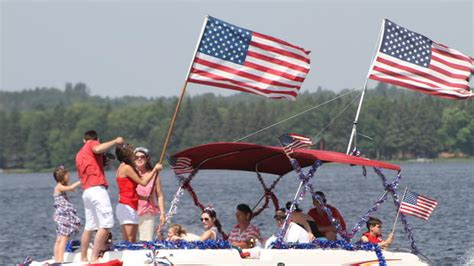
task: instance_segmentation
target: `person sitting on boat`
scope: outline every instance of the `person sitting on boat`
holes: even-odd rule
[[[284,242],[297,243],[309,243],[310,241],[308,233],[304,228],[293,222],[291,216],[288,220],[289,224],[287,230],[283,239]],[[277,232],[270,237],[269,237],[265,243],[265,248],[271,248],[273,242],[277,241],[277,237],[284,224],[286,217],[286,213],[284,208],[282,208],[277,210],[274,216],[275,221],[277,226]]]
[[[261,239],[260,232],[259,228],[252,224],[250,222],[252,218],[252,211],[250,207],[246,204],[239,204],[236,209],[236,215],[235,213],[237,224],[233,228],[229,235],[228,241],[233,245],[243,249],[251,248]]]
[[[146,186],[138,185],[136,189],[139,197],[138,204],[139,225],[138,226],[138,239],[141,241],[151,241],[153,237],[153,233],[155,222],[155,217],[160,213],[160,223],[156,230],[160,230],[166,220],[164,208],[164,196],[162,192],[161,180],[159,175],[156,175]],[[137,147],[134,151],[136,169],[141,176],[152,171],[153,168],[150,162],[149,150],[144,147]],[[159,231],[156,232],[159,234]]]
[[[53,192],[55,213],[54,211],[54,220],[56,224],[56,233],[57,237],[54,246],[54,259],[56,263],[62,263],[64,259],[64,253],[67,242],[70,236],[76,233],[80,230],[81,223],[79,218],[76,213],[77,212],[73,205],[68,198],[66,192],[73,191],[80,185],[80,180],[69,186],[69,171],[62,166],[55,167],[53,174],[54,178],[57,184],[56,185]]]
[[[166,240],[170,241],[174,241],[182,239],[186,236],[187,233],[183,226],[182,226],[179,224],[172,224],[168,229],[167,237]]]
[[[117,181],[119,192],[119,202],[116,207],[116,214],[121,226],[122,239],[131,242],[135,242],[138,228],[138,195],[136,188],[138,184],[145,186],[150,182],[152,178],[156,176],[162,168],[161,164],[157,163],[150,172],[146,173],[141,177],[140,177],[135,168],[133,147],[129,144],[123,144],[116,147],[116,153],[117,159],[121,162],[119,167],[117,170]]]
[[[394,237],[394,233],[390,233],[386,240],[382,240],[382,221],[379,219],[374,217],[370,217],[366,223],[366,224],[368,231],[363,234],[360,241],[377,244],[384,250],[386,249],[390,246],[393,241]]]
[[[317,226],[313,218],[307,214],[303,213],[303,211],[299,208],[298,204],[295,204],[295,208],[291,216],[292,221],[305,229],[308,233],[309,239],[312,240],[316,238],[325,238],[325,235],[324,235],[319,231]],[[286,203],[286,210],[289,211],[291,207],[292,202],[290,201]]]
[[[211,207],[206,207],[202,213],[200,219],[205,231],[200,237],[199,240],[202,241],[209,240],[207,239],[214,240],[222,240],[224,239],[224,235],[220,221],[217,219],[217,215],[215,209]]]
[[[327,201],[325,195],[322,191],[315,192],[315,197],[319,197],[319,200],[316,198],[313,199],[313,204],[315,207],[308,212],[308,215],[312,217],[316,224],[319,231],[329,240],[336,240],[337,232],[336,227],[333,225],[328,216],[319,202],[320,200],[327,207],[328,207],[331,212],[333,217],[338,221],[341,227],[345,232],[346,228],[346,224],[343,218],[338,209],[326,203]]]

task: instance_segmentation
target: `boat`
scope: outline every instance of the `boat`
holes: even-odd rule
[[[251,265],[308,265],[312,264],[339,265],[428,265],[429,261],[420,254],[416,255],[416,247],[406,220],[402,219],[406,231],[412,241],[412,252],[396,251],[383,251],[377,244],[359,243],[351,240],[367,219],[387,197],[391,193],[394,197],[394,204],[398,203],[398,196],[396,186],[401,175],[401,168],[397,165],[332,151],[305,149],[295,150],[289,157],[282,147],[267,146],[249,143],[233,142],[219,142],[200,145],[179,152],[170,157],[175,161],[186,162],[174,166],[174,172],[180,183],[167,215],[167,221],[171,220],[177,211],[180,199],[186,191],[190,192],[196,206],[204,209],[192,187],[192,182],[200,170],[252,171],[259,176],[263,173],[276,175],[281,178],[294,170],[298,173],[300,185],[292,203],[299,203],[304,197],[306,192],[312,191],[311,181],[318,168],[329,163],[337,163],[353,166],[372,167],[382,180],[385,195],[374,203],[350,232],[340,232],[340,239],[335,241],[315,240],[309,243],[287,243],[277,240],[273,248],[267,249],[260,247],[244,250],[252,256],[243,259],[238,249],[234,248],[226,241],[179,241],[175,242],[163,241],[129,243],[123,242],[115,243],[113,251],[107,251],[101,259],[101,263],[123,263],[119,265]],[[69,265],[81,265],[79,252],[65,252],[65,262]],[[255,212],[262,212],[274,195],[270,186],[267,190],[264,208]],[[390,182],[382,171],[396,172],[395,178]],[[33,265],[44,265],[45,261]],[[305,174],[305,167],[311,167]],[[337,229],[337,221],[332,219]],[[99,264],[103,265],[118,265],[116,264]]]

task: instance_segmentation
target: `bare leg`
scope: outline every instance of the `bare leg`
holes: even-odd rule
[[[61,264],[64,260],[64,256],[66,244],[67,244],[68,236],[59,236],[57,239],[56,244],[57,242],[57,248],[55,256],[55,262],[60,262]]]
[[[88,258],[87,257],[87,253],[90,241],[91,235],[92,235],[92,231],[86,230],[84,230],[81,239],[81,261],[84,262],[89,262]]]
[[[99,258],[99,253],[103,248],[107,239],[109,231],[109,229],[103,228],[102,228],[98,230],[95,236],[91,262],[97,262]]]
[[[124,240],[131,242],[136,242],[136,238],[138,227],[138,225],[136,224],[124,224],[121,226],[122,232],[123,241]]]
[[[58,235],[55,242],[54,247],[54,258],[57,263],[58,261],[58,248],[60,240],[60,236]]]

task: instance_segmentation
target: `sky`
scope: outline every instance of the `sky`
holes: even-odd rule
[[[119,97],[127,95],[153,97],[178,95],[184,83],[199,37],[205,16],[210,15],[247,29],[282,39],[311,51],[311,69],[300,91],[315,91],[319,87],[336,91],[348,88],[358,88],[363,86],[375,51],[382,21],[385,17],[398,24],[457,50],[474,57],[474,0],[365,0],[304,0],[210,1],[206,0],[198,1],[167,0],[157,1],[84,1],[64,0],[48,1],[0,0],[0,91],[17,91],[39,87],[54,87],[63,89],[67,82],[85,82],[93,95]],[[233,91],[193,84],[189,84],[186,92],[192,95],[209,92],[228,95]],[[369,88],[377,83],[370,80]]]

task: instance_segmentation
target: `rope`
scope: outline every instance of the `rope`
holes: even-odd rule
[[[280,124],[287,121],[297,117],[308,112],[325,105],[336,100],[340,98],[358,91],[357,89],[353,89],[346,93],[338,96],[325,102],[312,107],[289,117],[279,121],[254,132],[243,137],[235,140],[232,142],[239,142],[243,140],[258,134],[264,131]]]

